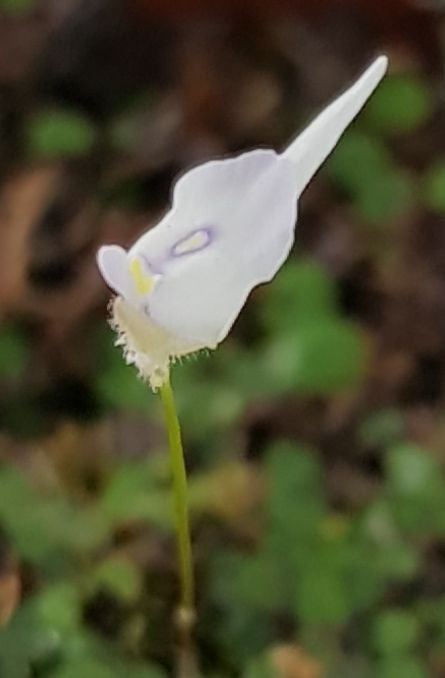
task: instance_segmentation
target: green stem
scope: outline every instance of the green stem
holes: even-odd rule
[[[190,670],[190,665],[194,663],[193,658],[192,645],[190,637],[195,615],[194,606],[194,583],[187,495],[187,479],[180,427],[170,381],[168,379],[160,388],[159,392],[161,398],[168,435],[170,460],[177,545],[180,575],[180,606],[178,612],[178,624],[183,648],[183,665],[187,664],[189,668],[185,671],[180,672],[180,675],[189,676],[195,671]]]

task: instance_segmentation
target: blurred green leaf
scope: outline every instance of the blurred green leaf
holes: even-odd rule
[[[416,602],[415,612],[420,623],[423,629],[428,629],[431,645],[433,652],[443,655],[445,648],[445,597],[442,595],[436,595],[426,598],[419,598]]]
[[[126,678],[167,678],[164,670],[151,664],[149,666],[146,661],[145,665],[138,667],[126,664],[123,668]]]
[[[273,577],[272,571],[261,556],[249,558],[233,552],[217,552],[212,560],[210,587],[211,613],[208,618],[199,620],[206,627],[211,624],[217,641],[232,668],[240,667],[264,649],[274,638],[274,627],[273,618],[270,613],[280,601],[283,581]],[[273,587],[268,589],[264,600],[260,593],[264,585],[271,586],[270,574],[273,578]]]
[[[431,452],[413,443],[407,442],[394,446],[389,449],[386,457],[386,468],[388,481],[392,489],[398,493],[411,495],[421,493],[428,490],[436,484],[438,477],[440,480],[441,472],[439,463],[433,456]]]
[[[208,362],[212,361],[212,370],[218,366],[213,363],[213,358],[208,358],[204,355],[179,366],[175,371],[174,377],[177,406],[186,436],[192,436],[194,440],[205,442],[230,428],[241,415],[245,402],[245,398],[241,388],[236,388],[223,373],[211,375],[206,375],[205,370]],[[236,367],[232,362],[229,366],[226,360],[225,369],[229,372],[236,371]]]
[[[382,409],[369,414],[359,428],[359,436],[365,445],[378,446],[386,446],[395,442],[402,437],[404,430],[404,422],[402,414],[397,409]]]
[[[95,353],[97,357],[98,369],[95,382],[95,389],[99,399],[110,407],[121,408],[126,410],[146,412],[154,399],[149,386],[140,379],[134,366],[126,364],[121,348],[115,346],[115,336],[110,329],[99,333],[95,340]]]
[[[110,521],[139,520],[147,520],[162,527],[170,524],[171,513],[170,508],[170,499],[168,486],[159,488],[156,472],[156,460],[152,458],[147,458],[140,460],[134,460],[118,466],[114,471],[105,487],[100,500],[100,509]]]
[[[402,529],[410,533],[417,533],[422,532],[429,534],[436,532],[442,535],[445,531],[445,482],[440,464],[430,451],[422,448],[413,443],[402,443],[389,449],[386,458],[386,466],[388,497],[395,517]]]
[[[432,166],[427,172],[423,179],[422,194],[425,204],[430,208],[440,213],[445,213],[445,161],[441,160]]]
[[[208,623],[212,624],[213,636],[224,656],[224,662],[236,670],[245,665],[254,656],[258,654],[268,646],[275,637],[276,631],[273,617],[251,607],[239,605],[237,600],[232,598],[219,596],[217,583],[215,581],[215,590],[212,594],[212,603],[217,611],[217,616],[211,616]]]
[[[0,377],[18,377],[24,372],[29,356],[29,345],[25,335],[17,327],[5,325],[0,328]]]
[[[396,579],[404,581],[414,576],[420,565],[419,555],[412,544],[404,540],[394,517],[391,504],[387,499],[378,498],[370,503],[364,510],[358,521],[359,533],[367,546],[363,545],[363,552],[367,554],[368,561],[370,568],[370,577],[376,578],[383,584]]]
[[[36,616],[41,624],[45,627],[51,628],[58,632],[70,632],[77,629],[81,623],[81,602],[79,594],[75,587],[73,582],[68,581],[64,581],[45,588],[31,600]]]
[[[136,663],[120,656],[116,648],[100,640],[88,629],[82,629],[81,600],[71,581],[63,581],[46,588],[26,601],[0,635],[0,675],[10,678],[30,678],[34,676],[65,678],[72,676],[99,677],[111,677],[124,675],[130,678],[165,678],[165,673],[150,663]]]
[[[49,666],[59,658],[61,648],[62,636],[58,629],[45,623],[45,620],[40,618],[35,606],[35,600],[31,599],[19,608],[10,622],[0,635],[0,675],[10,678],[30,678],[35,675],[34,668],[38,666]]]
[[[392,169],[392,160],[387,150],[382,142],[363,132],[355,130],[347,133],[340,141],[328,162],[330,176],[341,188],[355,195],[365,191],[369,185],[373,185],[378,179],[381,172],[388,174]],[[361,171],[356,171],[359,166]]]
[[[72,110],[54,109],[37,113],[28,121],[27,130],[29,150],[33,155],[47,157],[62,156],[67,157],[81,155],[90,151],[95,141],[96,133],[94,125],[84,116],[80,113]]]
[[[90,678],[115,678],[116,674],[114,668],[99,660],[87,658],[75,664],[62,665],[54,674],[54,678],[79,678],[79,676],[84,676]]]
[[[212,582],[212,598],[219,611],[218,637],[238,665],[257,653],[271,642],[274,636],[274,614],[292,613],[296,589],[301,573],[308,574],[316,561],[314,554],[314,544],[318,539],[321,520],[327,510],[321,486],[320,467],[314,455],[287,442],[281,442],[271,447],[266,454],[266,469],[268,488],[264,519],[265,533],[262,537],[258,552],[247,556],[229,552],[223,557],[215,555]],[[298,606],[307,605],[304,598]],[[252,623],[255,628],[255,634],[251,634]],[[302,587],[303,596],[307,589]]]
[[[105,589],[126,602],[134,602],[140,595],[142,591],[142,572],[135,565],[135,564],[126,558],[114,556],[106,559],[101,562],[90,575],[88,585],[93,588]]]
[[[376,549],[357,530],[355,525],[345,517],[336,517],[328,516],[323,522],[311,543],[296,543],[291,549],[297,553],[294,558],[297,568],[295,573],[296,589],[295,611],[298,622],[308,625],[336,625],[345,623],[354,612],[363,611],[378,600],[383,591],[386,580],[372,559],[377,557]]]
[[[266,502],[266,517],[269,534],[268,538],[273,541],[275,550],[277,540],[281,543],[285,554],[289,554],[290,544],[295,543],[301,545],[302,540],[313,537],[326,511],[326,504],[321,485],[321,473],[319,464],[315,454],[286,442],[277,442],[268,449],[265,461],[266,476],[268,481],[268,490]]]
[[[356,197],[356,206],[361,215],[370,223],[379,224],[399,217],[409,209],[412,203],[413,190],[412,183],[408,178],[406,174],[395,169],[386,171],[374,176],[372,183],[363,187]]]
[[[283,563],[269,551],[248,556],[233,552],[222,553],[214,559],[214,568],[215,584],[219,599],[226,599],[236,601],[237,605],[260,612],[272,612],[289,607],[289,594],[292,590],[292,583],[283,579]]]
[[[350,196],[361,215],[371,223],[379,223],[398,217],[410,207],[412,198],[412,188],[411,183],[405,173],[395,165],[382,142],[359,131],[353,131],[346,134],[334,151],[328,163],[329,173],[334,182]]]
[[[265,325],[270,331],[277,333],[290,332],[295,333],[303,324],[316,322],[331,318],[336,312],[336,295],[333,281],[320,265],[308,259],[300,259],[296,261],[292,260],[287,263],[273,282],[266,290],[259,310]]]
[[[385,77],[368,102],[363,114],[363,122],[367,123],[376,129],[385,133],[400,134],[411,132],[422,125],[431,117],[434,110],[434,101],[432,91],[427,81],[414,74],[390,74]]]
[[[350,612],[346,584],[333,566],[329,563],[314,562],[312,566],[300,571],[296,579],[296,611],[297,619],[307,625],[315,625],[336,624],[345,622]]]
[[[267,657],[262,657],[254,659],[250,662],[243,674],[243,678],[279,678],[277,671],[273,669]]]
[[[101,543],[106,534],[107,524],[98,513],[73,504],[64,496],[56,492],[43,492],[32,486],[25,474],[14,468],[2,467],[0,471],[0,521],[10,537],[15,549],[21,556],[39,564],[43,567],[57,569],[62,566],[65,558],[70,555],[72,557]]]
[[[142,381],[138,376],[135,368],[126,364],[123,358],[116,348],[116,359],[97,375],[96,384],[96,388],[99,398],[109,406],[136,411],[147,411],[150,405],[151,394],[149,386]]]
[[[270,381],[283,392],[290,389],[307,394],[323,394],[355,385],[362,377],[366,360],[365,350],[360,331],[353,325],[345,321],[329,320],[303,325],[294,336],[282,336],[271,342],[265,348],[262,356]]]
[[[123,675],[127,678],[167,678],[163,670],[152,665],[147,665],[135,666],[128,662],[124,663],[116,662],[102,658],[92,658],[85,658],[75,663],[62,665],[55,673],[51,673],[51,678],[80,678],[81,676],[87,678],[116,678]]]
[[[104,659],[86,658],[78,662],[64,665],[58,669],[55,673],[51,673],[51,678],[80,678],[80,676],[87,678],[116,678],[123,675],[127,678],[166,678],[166,674],[159,668],[152,666],[143,666],[136,668],[127,663],[118,666]]]
[[[419,638],[419,625],[415,616],[406,610],[400,609],[389,609],[381,613],[374,621],[374,630],[373,637],[375,649],[379,654],[386,655],[402,655],[407,653],[413,649]]]
[[[30,616],[28,607],[23,607],[14,614],[12,619],[0,634],[0,675],[12,678],[31,678],[31,669],[30,664],[35,636],[38,632],[34,619]]]
[[[0,0],[0,10],[7,14],[14,15],[20,15],[30,11],[33,7],[37,5],[38,0]]]
[[[204,407],[194,409],[194,414],[189,414],[193,404],[193,398],[187,399],[187,393],[197,394],[203,381],[208,381],[212,386],[214,392],[221,388],[226,402],[231,398],[230,409],[226,404],[222,413],[231,413],[232,419],[230,423],[232,427],[243,413],[251,400],[283,393],[283,387],[270,372],[264,358],[264,352],[268,346],[247,350],[229,338],[216,352],[212,353],[207,361],[203,358],[202,367],[206,369],[201,372],[196,371],[196,364],[183,365],[180,369],[176,370],[175,381],[179,383],[182,391],[179,395],[178,403],[185,422],[184,431],[188,433],[190,421],[194,422],[196,427],[201,426],[201,431],[206,429],[206,418],[202,414],[208,410]],[[209,445],[214,437],[215,425],[220,426],[223,422],[220,414],[206,434],[205,442]],[[189,374],[193,373],[193,379],[186,381],[182,380],[183,366],[190,370]],[[211,402],[219,399],[214,395]],[[226,417],[226,432],[229,425]],[[189,391],[189,383],[193,385]]]
[[[377,671],[375,675],[379,678],[430,678],[431,675],[417,658],[409,656],[402,656],[396,657],[388,657],[380,661],[377,666]]]

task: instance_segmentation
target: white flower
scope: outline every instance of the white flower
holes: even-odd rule
[[[205,348],[214,348],[225,338],[253,287],[272,279],[287,257],[293,244],[298,197],[321,164],[331,152],[345,129],[357,114],[384,75],[387,67],[387,58],[381,55],[350,88],[335,100],[280,154],[272,150],[254,150],[235,157],[207,162],[185,173],[174,186],[171,208],[157,226],[142,235],[128,251],[116,245],[102,246],[98,253],[98,265],[106,282],[118,295],[113,304],[113,325],[119,334],[128,362],[134,362],[153,388],[159,387],[167,376],[170,362],[180,356]]]

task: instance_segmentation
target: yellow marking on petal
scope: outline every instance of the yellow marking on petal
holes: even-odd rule
[[[190,253],[194,251],[202,248],[208,243],[209,239],[208,233],[204,230],[199,230],[194,233],[185,239],[177,243],[174,249],[174,255],[180,255]]]
[[[145,274],[142,268],[141,262],[135,257],[130,260],[129,265],[129,270],[134,282],[137,292],[142,295],[148,294],[152,290],[154,283],[153,278]]]

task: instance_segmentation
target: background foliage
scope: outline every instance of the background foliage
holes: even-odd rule
[[[7,678],[111,678],[163,678],[172,675],[176,641],[172,620],[177,591],[164,437],[158,401],[124,364],[106,324],[107,292],[95,268],[94,253],[100,242],[130,243],[141,231],[158,220],[168,202],[170,181],[184,168],[209,157],[259,145],[282,146],[309,117],[356,76],[378,51],[390,55],[391,72],[301,200],[295,252],[272,284],[255,290],[229,339],[213,354],[183,362],[173,373],[187,452],[198,596],[197,644],[205,678],[420,678],[445,676],[445,151],[443,81],[445,14],[440,2],[294,1],[273,10],[261,1],[209,3],[132,0],[0,0],[0,621],[0,676]]]

